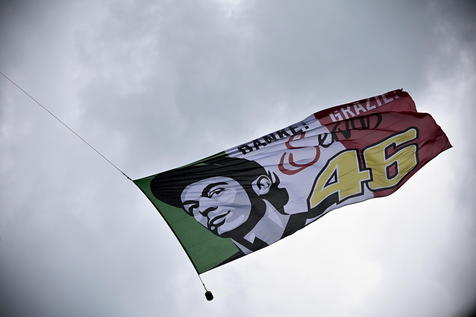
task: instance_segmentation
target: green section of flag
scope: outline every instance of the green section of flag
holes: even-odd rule
[[[210,232],[182,209],[169,205],[158,200],[152,193],[150,189],[150,182],[156,175],[152,175],[141,179],[134,180],[134,182],[155,206],[166,221],[180,242],[199,274],[207,271],[225,262],[231,257],[235,255],[239,250],[231,240],[227,238],[222,238]]]

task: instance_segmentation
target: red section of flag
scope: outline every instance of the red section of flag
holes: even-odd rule
[[[430,115],[425,113],[407,112],[391,112],[387,113],[381,113],[381,124],[374,130],[351,130],[351,135],[347,140],[342,133],[338,133],[339,140],[349,149],[360,149],[361,151],[399,132],[412,128],[416,128],[418,132],[418,137],[410,143],[418,145],[418,164],[397,186],[390,189],[375,191],[374,193],[375,197],[380,197],[388,195],[394,192],[406,182],[413,174],[441,152],[451,147],[449,140],[441,129]],[[390,155],[408,144],[401,144],[403,145],[393,147],[389,149]]]
[[[415,128],[418,132],[417,138],[410,142],[399,145],[390,145],[388,149],[388,156],[409,144],[416,144],[418,148],[418,164],[398,185],[390,189],[383,189],[374,191],[375,198],[391,194],[404,184],[413,174],[441,152],[451,147],[450,143],[445,134],[429,114],[416,112],[415,104],[407,92],[400,90],[395,90],[385,94],[330,108],[313,114],[321,123],[326,126],[333,136],[348,149],[358,149],[361,153],[366,149],[400,132]],[[387,172],[390,178],[393,173],[397,173],[398,165],[388,167]],[[361,165],[366,166],[361,156]],[[369,109],[369,111],[362,110]]]

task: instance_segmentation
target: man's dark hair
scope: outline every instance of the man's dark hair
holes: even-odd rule
[[[266,175],[272,180],[272,184],[268,193],[259,197],[269,201],[279,212],[284,213],[284,206],[288,201],[289,197],[286,188],[278,188],[280,181],[276,174],[268,172],[257,162],[244,159],[224,156],[214,158],[190,165],[167,171],[156,175],[152,180],[150,184],[151,191],[157,199],[175,207],[184,208],[181,199],[181,194],[185,187],[195,182],[208,178],[219,176],[228,177],[234,179],[243,187],[250,197],[256,197],[257,195],[250,184],[260,176]]]

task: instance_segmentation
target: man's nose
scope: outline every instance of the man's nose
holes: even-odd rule
[[[210,212],[215,210],[219,207],[211,207],[204,209],[205,210],[201,209],[200,212],[204,217],[207,217]]]
[[[200,202],[199,212],[205,217],[212,211],[216,210],[219,207],[215,205],[217,204],[211,203],[212,202],[208,199],[202,199]]]

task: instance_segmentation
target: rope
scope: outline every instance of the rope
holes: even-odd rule
[[[88,146],[101,157],[113,167],[122,174],[129,180],[132,181],[132,179],[104,155],[95,148],[75,131],[62,120],[51,111],[47,107],[42,104],[34,97],[18,84],[2,72],[0,70],[0,74],[5,78],[28,97],[44,110],[48,113],[61,124],[72,133]]]
[[[12,84],[40,107],[44,110],[49,114],[61,124],[95,152],[114,168],[122,174],[129,180],[132,181],[132,179],[104,155],[99,151],[95,148],[74,130],[45,106],[41,103],[27,91],[1,71],[0,70],[0,74],[5,78]],[[197,275],[206,292],[205,295],[206,299],[209,301],[213,300],[213,295],[206,287],[199,273]]]
[[[198,278],[199,278],[205,290],[205,291],[209,291],[208,290],[205,285],[200,275],[198,273]]]
[[[202,279],[200,275],[201,274],[197,274],[206,292],[205,293],[205,297],[208,301],[212,301],[214,298],[214,297],[211,291],[210,291],[206,288],[205,284]]]

